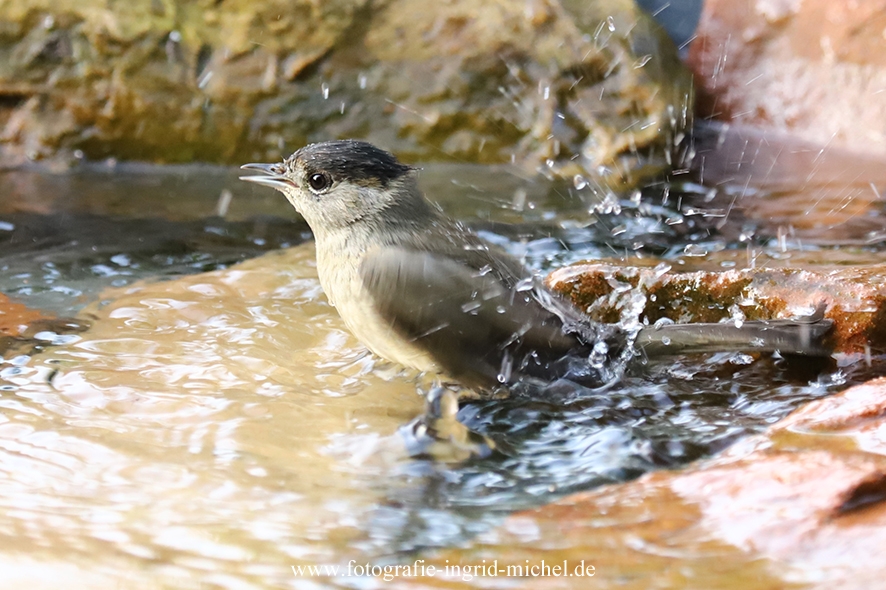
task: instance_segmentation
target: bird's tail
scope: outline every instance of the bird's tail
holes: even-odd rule
[[[636,349],[649,357],[708,352],[778,352],[785,354],[812,356],[829,356],[834,351],[828,337],[833,328],[833,321],[824,317],[825,305],[820,305],[812,315],[790,319],[747,321],[740,323],[709,323],[671,324],[656,328],[644,328],[638,334],[634,344]]]

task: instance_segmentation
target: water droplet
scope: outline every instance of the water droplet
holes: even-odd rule
[[[330,91],[329,87],[327,83],[323,82],[321,85],[321,89],[324,100],[329,98]]]
[[[466,313],[470,313],[479,309],[483,304],[479,301],[474,300],[466,303],[461,306],[462,311]]]
[[[733,304],[728,310],[730,314],[730,317],[736,327],[737,328],[741,328],[746,318],[745,314],[738,304]]]
[[[657,265],[653,270],[653,274],[652,279],[657,280],[666,274],[672,269],[672,265],[662,262]]]
[[[515,211],[520,212],[524,210],[526,203],[527,194],[526,190],[522,188],[519,188],[515,190],[512,202],[512,206]]]
[[[209,82],[213,78],[214,73],[211,69],[207,69],[200,77],[197,84],[199,89],[204,89]]]
[[[653,328],[657,329],[667,325],[673,325],[675,322],[671,319],[667,317],[661,317],[653,324]]]
[[[110,258],[111,262],[119,266],[126,267],[130,266],[132,263],[131,259],[128,255],[124,254],[117,254]]]
[[[533,277],[528,277],[523,279],[522,279],[516,284],[515,289],[518,292],[531,291],[534,287],[535,281]]]
[[[652,55],[648,54],[643,56],[634,62],[633,69],[639,69],[643,67],[652,59]]]
[[[607,27],[610,32],[614,32],[616,30],[615,28],[615,24],[614,20],[612,16],[608,16],[606,20]]]
[[[503,356],[500,369],[496,379],[503,384],[508,382],[510,380],[513,368],[513,361],[512,357],[508,352]]]
[[[664,336],[661,339],[662,344],[666,346],[669,346],[671,343],[672,342],[670,337]]]
[[[358,77],[358,84],[360,89],[366,89],[367,85],[367,76],[364,74],[360,74]]]
[[[684,254],[687,256],[705,256],[708,254],[708,250],[704,246],[697,244],[687,244],[684,249]]]
[[[587,187],[588,183],[586,179],[580,174],[576,174],[573,179],[573,183],[576,190],[581,190]]]
[[[621,213],[621,206],[617,195],[611,192],[608,192],[601,202],[594,206],[594,211],[599,214],[612,214],[617,215]]]
[[[750,355],[742,353],[734,353],[729,360],[730,364],[737,365],[748,365],[754,362],[754,357]]]

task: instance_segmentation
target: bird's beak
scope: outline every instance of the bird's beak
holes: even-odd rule
[[[272,187],[280,190],[294,186],[292,182],[281,172],[282,164],[276,164],[248,163],[240,167],[241,169],[248,170],[255,170],[261,172],[263,175],[244,176],[238,177],[242,180]]]

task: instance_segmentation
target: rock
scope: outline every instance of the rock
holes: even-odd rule
[[[631,482],[571,495],[549,505],[510,516],[500,528],[484,534],[472,550],[451,550],[427,557],[428,564],[497,562],[502,569],[510,565],[568,564],[568,572],[583,562],[595,567],[594,588],[685,588],[746,587],[775,589],[789,587],[862,589],[879,587],[886,570],[882,555],[886,534],[886,379],[879,379],[805,406],[761,435],[736,444],[721,455],[678,472],[658,471]],[[575,577],[527,577],[509,580],[518,588],[587,588],[589,580]]]
[[[706,0],[689,59],[700,91],[700,113],[723,120],[788,132],[828,148],[845,148],[864,153],[886,154],[886,54],[883,50],[886,3],[882,0],[842,3],[825,0],[786,1],[770,0]]]
[[[721,234],[748,235],[751,229],[758,236],[780,236],[822,245],[848,245],[871,244],[882,241],[885,234],[879,212],[886,192],[886,156],[819,144],[777,130],[756,128],[741,124],[700,121],[693,130],[693,152],[691,165],[699,181],[708,188],[702,198],[683,198],[684,213],[703,218],[708,215]]]
[[[833,340],[837,351],[867,354],[886,351],[886,266],[872,265],[817,272],[787,268],[779,269],[750,269],[716,272],[702,271],[672,274],[665,268],[627,268],[591,263],[581,263],[553,271],[546,281],[552,289],[567,296],[578,306],[596,319],[607,322],[618,322],[621,288],[639,286],[647,299],[641,318],[652,324],[664,317],[677,322],[717,322],[736,317],[749,320],[766,319],[807,314],[821,302],[827,305],[826,316],[835,322]]]
[[[24,335],[29,331],[29,327],[36,322],[48,319],[46,316],[21,304],[12,301],[4,295],[0,294],[0,337],[19,337]]]
[[[61,319],[45,314],[13,301],[0,292],[0,355],[5,355],[11,350],[26,352],[28,348],[37,345],[50,343],[52,339],[48,334],[68,334],[81,331],[87,328],[85,322],[68,319]]]
[[[391,149],[408,160],[466,159],[483,162],[519,161],[532,169],[543,163],[553,173],[570,175],[579,170],[602,183],[628,181],[666,166],[675,136],[687,125],[692,109],[689,76],[662,30],[628,0],[602,0],[590,3],[573,0],[500,0],[479,4],[466,0],[431,5],[417,0],[394,0],[369,4],[366,0],[230,2],[159,2],[144,0],[112,8],[98,0],[9,0],[0,7],[0,118],[3,163],[58,156],[180,162],[198,160],[224,163],[275,160],[308,142],[337,137],[361,137]]]

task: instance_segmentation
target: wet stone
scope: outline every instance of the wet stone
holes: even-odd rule
[[[641,319],[651,325],[665,318],[678,322],[718,322],[733,319],[738,310],[746,320],[771,319],[810,314],[821,302],[827,305],[825,316],[834,321],[833,341],[837,352],[868,354],[886,351],[886,267],[879,265],[816,271],[792,268],[731,270],[718,272],[661,273],[651,268],[625,268],[593,263],[582,263],[555,270],[546,280],[554,290],[565,295],[594,318],[609,321],[616,317],[618,298],[612,296],[618,285],[640,288],[647,300]]]
[[[569,564],[570,571],[583,562],[595,565],[594,588],[700,587],[735,588],[834,587],[860,589],[879,587],[886,570],[882,557],[886,527],[886,380],[878,379],[803,407],[765,432],[738,443],[719,456],[677,472],[655,472],[628,483],[567,496],[549,505],[510,516],[500,527],[483,535],[483,547],[442,552],[428,558],[428,563],[497,563],[507,565]],[[529,577],[514,582],[515,587],[587,588],[588,580],[579,578]]]

